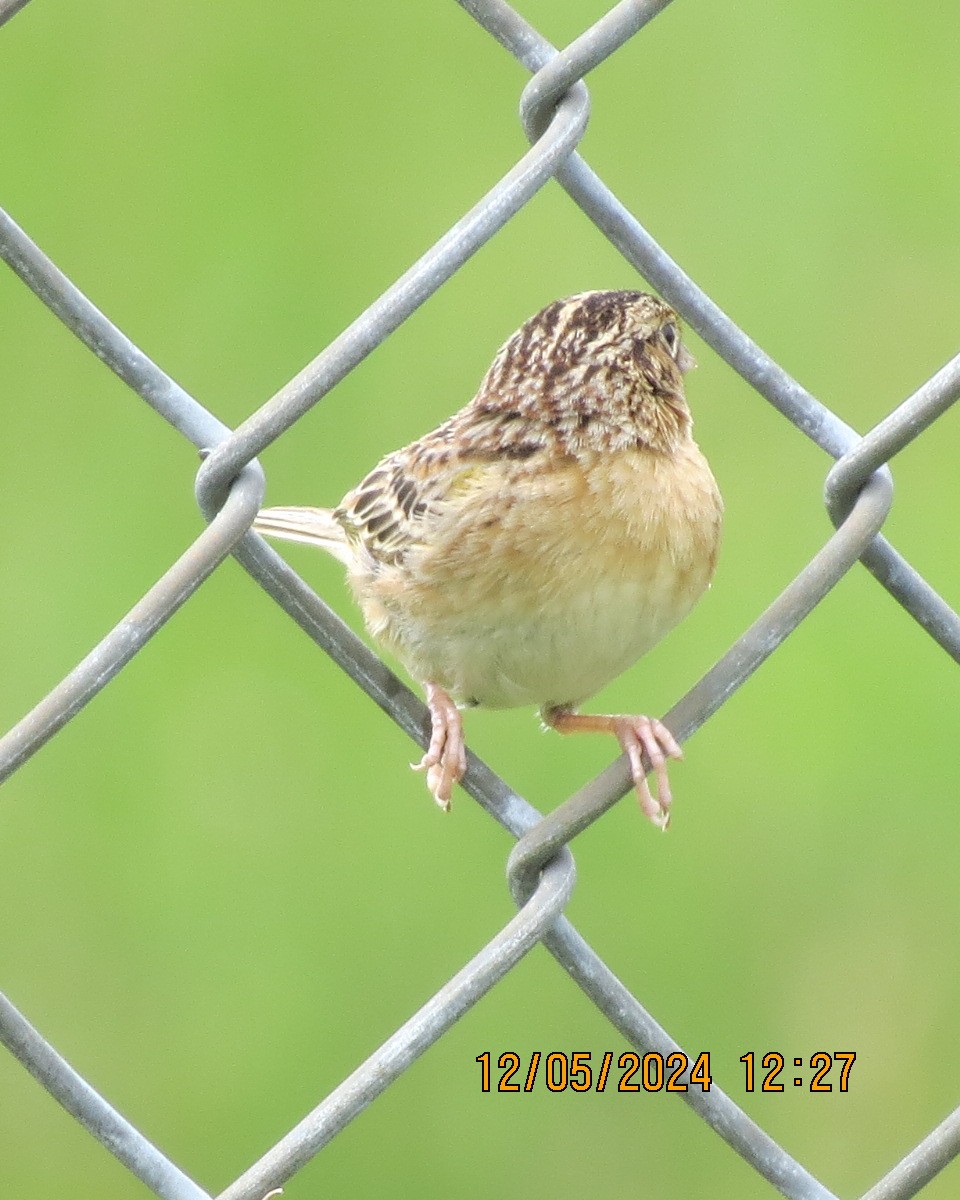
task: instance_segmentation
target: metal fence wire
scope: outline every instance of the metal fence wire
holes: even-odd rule
[[[859,560],[953,660],[960,661],[960,618],[880,534],[891,503],[890,459],[931,426],[960,395],[960,356],[956,357],[862,438],[798,384],[737,326],[662,249],[576,152],[590,105],[583,78],[665,8],[669,0],[624,0],[559,53],[503,0],[458,0],[462,7],[533,75],[521,97],[521,118],[531,147],[494,187],[313,361],[235,430],[228,429],[162,371],[90,302],[5,213],[0,213],[0,252],[16,274],[131,389],[204,454],[195,492],[208,526],[115,628],[0,741],[0,782],[10,776],[104,687],[231,553],[270,595],[413,740],[424,746],[429,723],[424,707],[265,542],[248,531],[265,491],[257,455],[282,435],[445,282],[551,179],[555,179],[620,252],[755,391],[836,461],[826,476],[825,501],[836,531],[777,599],[664,718],[680,742],[692,736]],[[509,862],[509,882],[519,911],[511,921],[343,1083],[220,1194],[220,1200],[258,1200],[280,1187],[378,1096],[537,944],[542,943],[633,1048],[667,1055],[679,1048],[563,915],[575,878],[568,843],[615,804],[631,786],[624,759],[619,759],[545,818],[472,754],[463,786],[517,841]],[[0,1039],[41,1085],[133,1174],[164,1200],[208,1200],[211,1195],[176,1166],[87,1083],[7,999],[0,997]],[[714,1085],[707,1093],[693,1086],[682,1094],[685,1102],[763,1178],[791,1200],[827,1200],[834,1195]],[[916,1195],[960,1150],[960,1107],[864,1195],[864,1200],[897,1200]],[[27,0],[0,0],[0,25],[11,18]]]

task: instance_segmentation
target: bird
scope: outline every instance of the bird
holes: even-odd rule
[[[694,440],[683,377],[697,363],[682,341],[679,317],[663,300],[643,291],[602,289],[555,300],[530,318],[501,346],[471,402],[426,435],[383,458],[334,508],[273,507],[260,510],[252,526],[261,535],[319,546],[343,563],[369,632],[424,686],[430,717],[429,746],[418,764],[438,805],[449,811],[454,786],[466,772],[466,753],[460,708],[537,706],[544,726],[565,734],[592,731],[613,734],[626,756],[641,810],[655,825],[666,829],[673,801],[666,761],[683,757],[678,742],[662,722],[646,715],[592,714],[578,712],[582,704],[646,653],[687,614],[712,581],[720,542],[723,502],[707,460]],[[657,782],[656,796],[646,780],[645,750]]]

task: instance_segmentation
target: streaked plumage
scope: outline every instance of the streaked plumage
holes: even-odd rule
[[[631,756],[642,805],[650,817],[664,825],[670,800],[663,757],[680,753],[664,726],[645,718],[582,718],[572,710],[639,658],[688,612],[712,577],[719,542],[722,506],[716,483],[692,436],[681,374],[694,363],[681,343],[676,315],[662,301],[640,292],[590,292],[555,302],[527,321],[498,352],[473,401],[437,429],[383,459],[334,509],[274,508],[261,511],[253,528],[267,535],[318,545],[344,562],[370,631],[427,687],[435,739],[423,762],[432,792],[445,808],[464,761],[459,718],[449,701],[495,707],[538,705],[546,723],[562,729],[607,728]],[[653,799],[639,765],[638,743],[647,750],[658,772],[659,800]]]

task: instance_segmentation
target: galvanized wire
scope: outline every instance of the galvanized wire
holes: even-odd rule
[[[4,24],[27,4],[29,0],[0,0],[0,27]]]
[[[53,1048],[10,1002],[5,996],[0,995],[0,1041],[62,1106],[139,1179],[165,1200],[209,1200],[208,1195],[174,1165],[135,1128],[110,1106]]]
[[[836,461],[825,480],[825,502],[837,530],[773,603],[665,717],[680,742],[686,740],[738,689],[859,559],[952,658],[960,660],[960,618],[881,535],[893,493],[888,461],[932,424],[960,395],[959,355],[862,438],[786,373],[721,310],[668,255],[576,152],[590,109],[583,77],[651,21],[670,0],[623,0],[560,53],[502,0],[457,0],[464,9],[534,75],[521,97],[520,116],[532,147],[482,199],[314,360],[232,432],[174,382],[97,309],[6,214],[0,212],[0,253],[20,278],[84,344],[203,454],[195,494],[208,526],[124,619],[0,741],[0,781],[8,777],[98,693],[231,552],[277,602],[410,737],[425,746],[430,722],[422,702],[359,640],[275,551],[247,531],[263,497],[264,476],[255,456],[287,431],[442,285],[553,177],[589,218],[753,389]],[[634,1048],[667,1054],[679,1048],[563,915],[576,878],[568,843],[611,808],[631,787],[625,758],[620,758],[545,817],[471,753],[463,786],[517,841],[508,864],[508,880],[519,912],[405,1024],[253,1165],[218,1195],[223,1200],[255,1200],[294,1175],[512,969],[533,946],[542,943]],[[0,996],[0,1040],[53,1096],[141,1181],[167,1200],[209,1200],[209,1196],[100,1097],[6,999]],[[833,1194],[716,1087],[681,1093],[691,1108],[781,1194],[796,1200],[830,1200]],[[915,1194],[960,1151],[959,1108],[865,1195],[863,1200],[902,1200]],[[0,26],[27,1],[0,0]]]

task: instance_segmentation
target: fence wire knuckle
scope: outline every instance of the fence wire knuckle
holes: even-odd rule
[[[532,74],[520,97],[520,121],[531,146],[477,203],[300,372],[232,431],[189,395],[113,324],[4,212],[0,211],[0,254],[20,279],[81,342],[203,456],[195,480],[196,500],[206,524],[192,543],[88,654],[0,740],[0,783],[7,778],[106,686],[231,554],[260,586],[412,740],[427,745],[430,719],[422,702],[250,526],[264,496],[265,478],[257,459],[447,281],[553,178],[628,261],[755,392],[835,461],[826,473],[824,503],[836,530],[733,645],[665,715],[680,742],[691,737],[779,646],[859,560],[947,653],[960,662],[960,617],[881,535],[894,493],[889,461],[932,426],[960,396],[960,354],[862,437],[782,369],[686,274],[583,160],[578,149],[590,113],[585,77],[667,7],[669,0],[623,0],[560,51],[502,0],[457,0],[467,14]],[[290,1179],[539,944],[544,946],[612,1025],[638,1050],[668,1054],[681,1049],[564,915],[577,878],[569,843],[610,809],[632,786],[626,760],[620,757],[546,816],[471,753],[463,786],[516,841],[507,863],[508,886],[517,910],[478,952],[345,1080],[227,1187],[215,1194],[195,1183],[87,1083],[6,998],[0,995],[0,1041],[54,1098],[155,1195],[171,1200],[255,1200]],[[766,1181],[790,1200],[831,1200],[831,1193],[716,1086],[682,1092],[683,1100]],[[863,1196],[863,1200],[902,1200],[915,1195],[960,1152],[960,1107]],[[26,0],[0,0],[0,27],[26,5]]]

